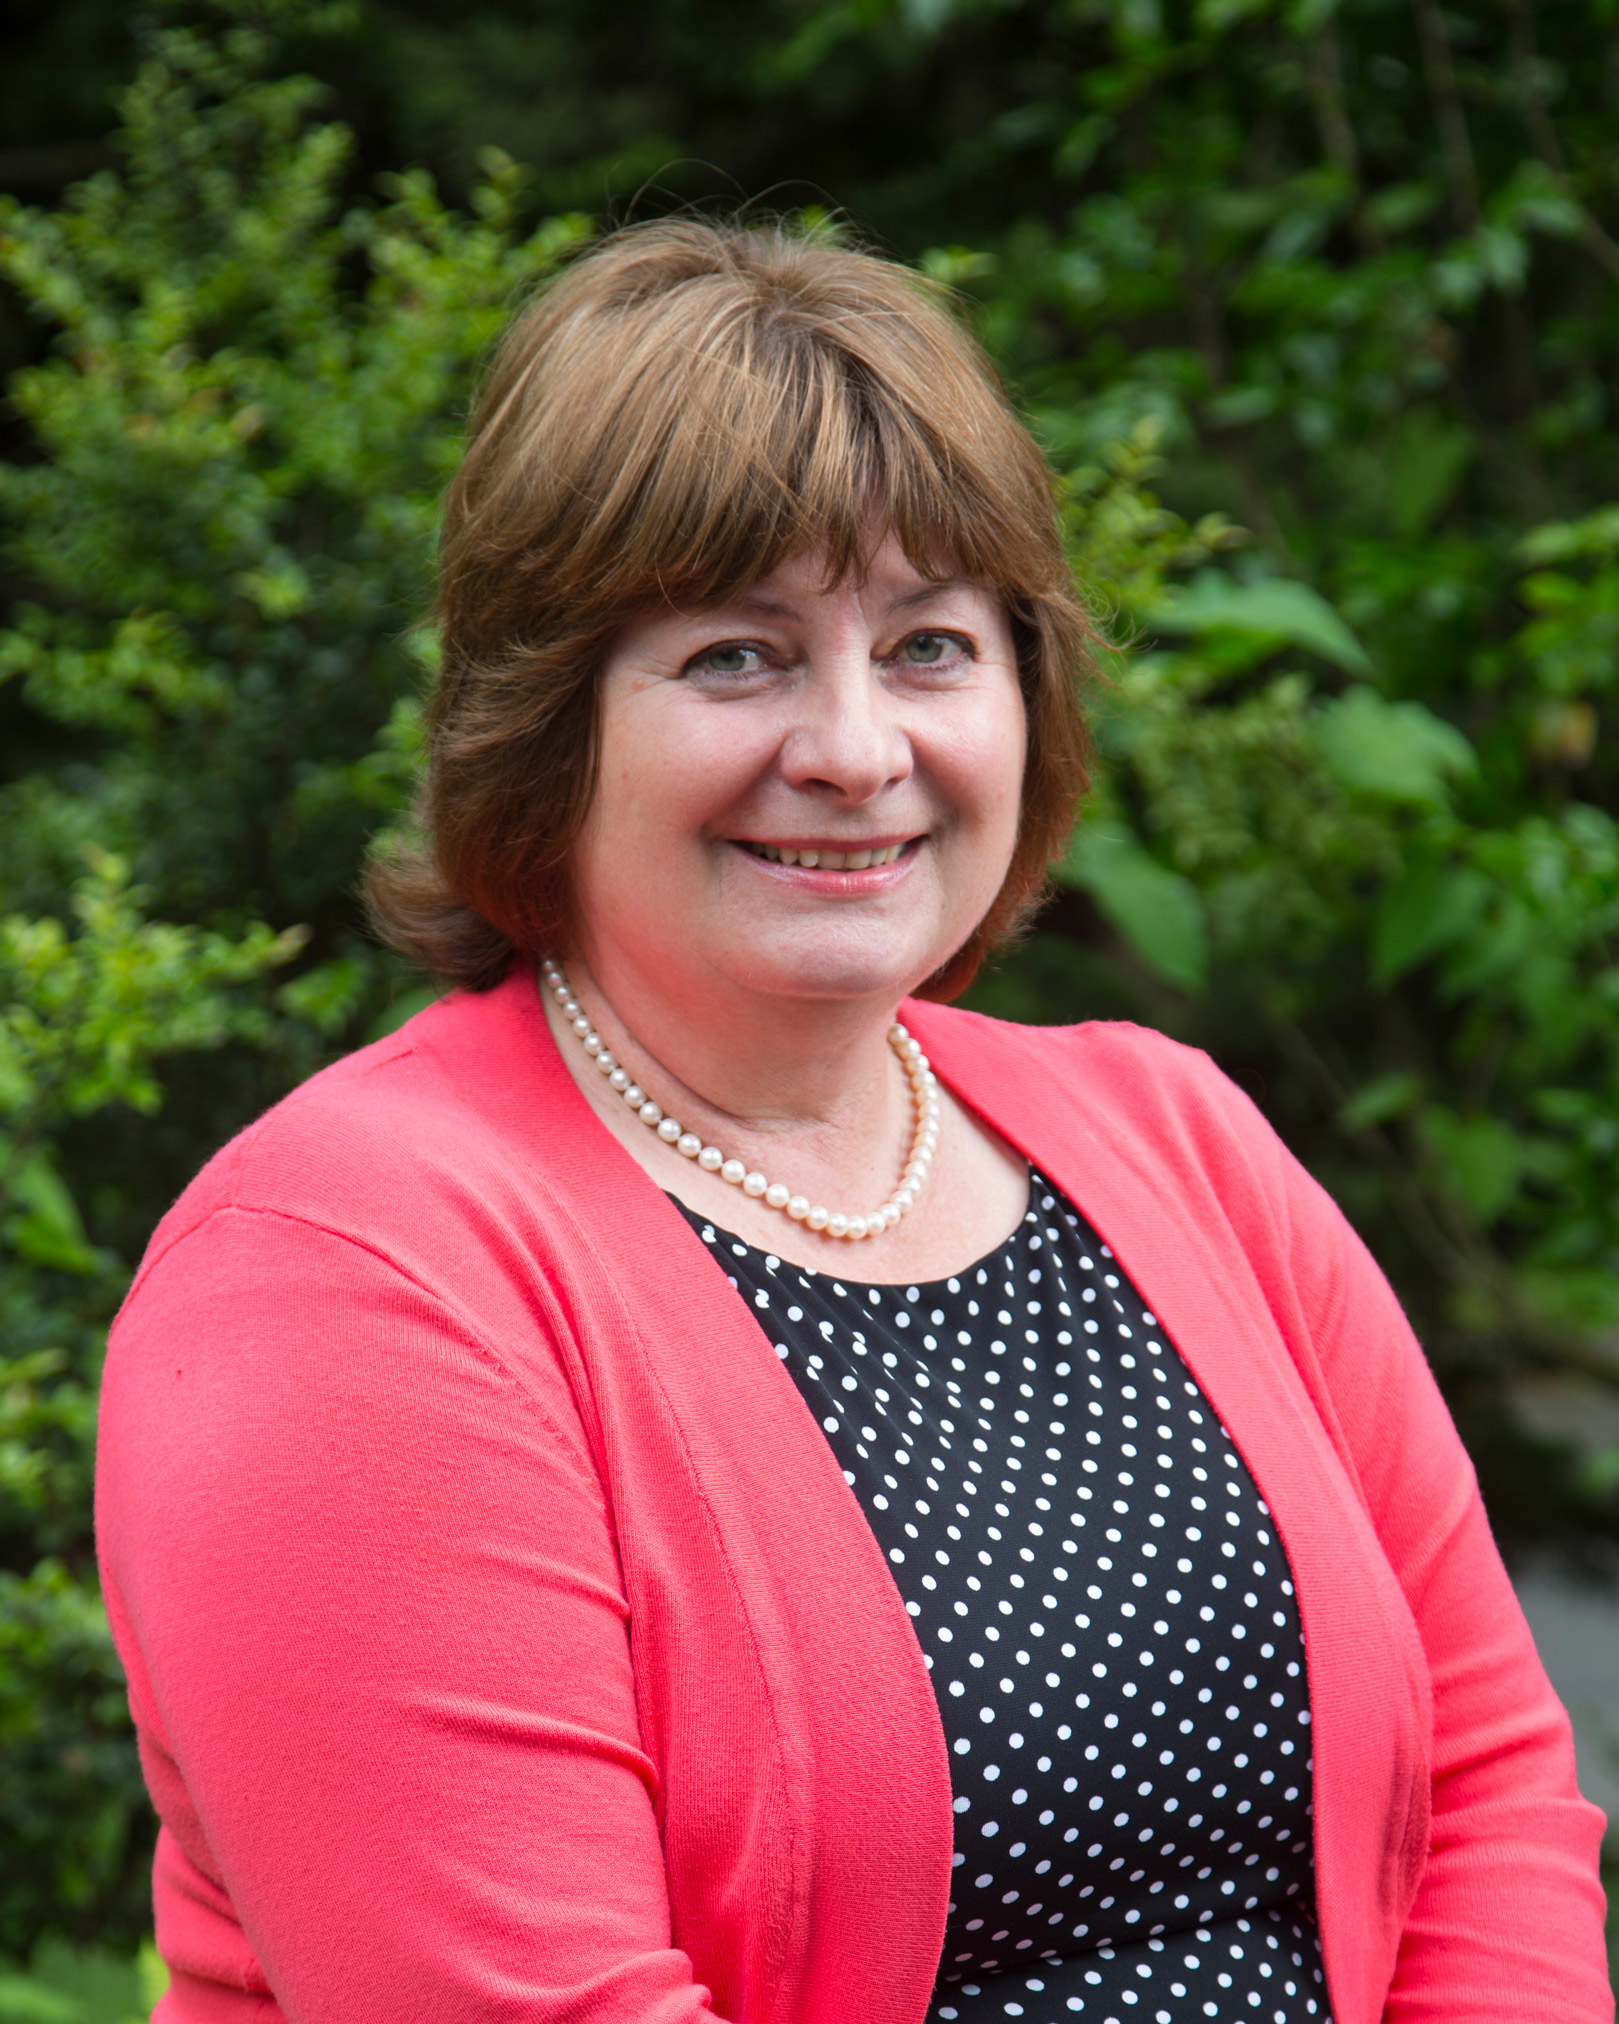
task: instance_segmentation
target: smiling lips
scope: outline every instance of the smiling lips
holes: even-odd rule
[[[769,862],[831,870],[860,870],[894,863],[907,846],[903,843],[871,849],[845,851],[813,848],[804,849],[748,841],[743,846],[748,852]]]

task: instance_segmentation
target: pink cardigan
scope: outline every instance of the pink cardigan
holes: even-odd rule
[[[160,1226],[114,1334],[105,1376],[97,1504],[106,1592],[161,1828],[155,1875],[158,1942],[174,1976],[160,2024],[677,2024],[712,2011],[743,2024],[919,2024],[940,1955],[954,1819],[941,1728],[916,1636],[851,1491],[772,1347],[676,1210],[591,1115],[552,1046],[531,980],[517,973],[489,996],[456,995],[305,1085],[217,1156]],[[1595,1862],[1602,1817],[1576,1794],[1570,1738],[1490,1539],[1468,1461],[1388,1287],[1329,1200],[1205,1057],[1123,1024],[1029,1030],[916,1004],[904,1011],[949,1085],[1072,1196],[1121,1259],[1203,1385],[1272,1508],[1294,1568],[1310,1662],[1320,1917],[1334,2020],[1596,2021],[1611,2018]]]

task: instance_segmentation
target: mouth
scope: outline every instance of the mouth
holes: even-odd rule
[[[811,869],[855,871],[892,864],[915,842],[915,838],[904,841],[854,849],[834,849],[817,846],[798,846],[738,840],[741,848],[749,854],[768,862]]]

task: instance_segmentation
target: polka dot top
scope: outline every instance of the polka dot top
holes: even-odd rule
[[[1036,1173],[1025,1220],[1002,1247],[959,1276],[921,1286],[871,1285],[784,1263],[681,1207],[773,1341],[862,1505],[914,1623],[936,1691],[951,1761],[956,1823],[952,1890],[941,1961],[926,2024],[1025,2018],[1028,2024],[1190,2024],[1193,2019],[1330,2024],[1314,1913],[1308,1683],[1290,1569],[1253,1480],[1187,1369],[1107,1250],[1069,1204]]]

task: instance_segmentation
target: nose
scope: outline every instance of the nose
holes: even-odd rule
[[[784,779],[795,789],[826,795],[848,806],[863,806],[910,777],[915,762],[896,700],[888,693],[867,641],[842,641],[813,655],[808,679],[797,686],[795,720],[781,748],[780,764]]]

